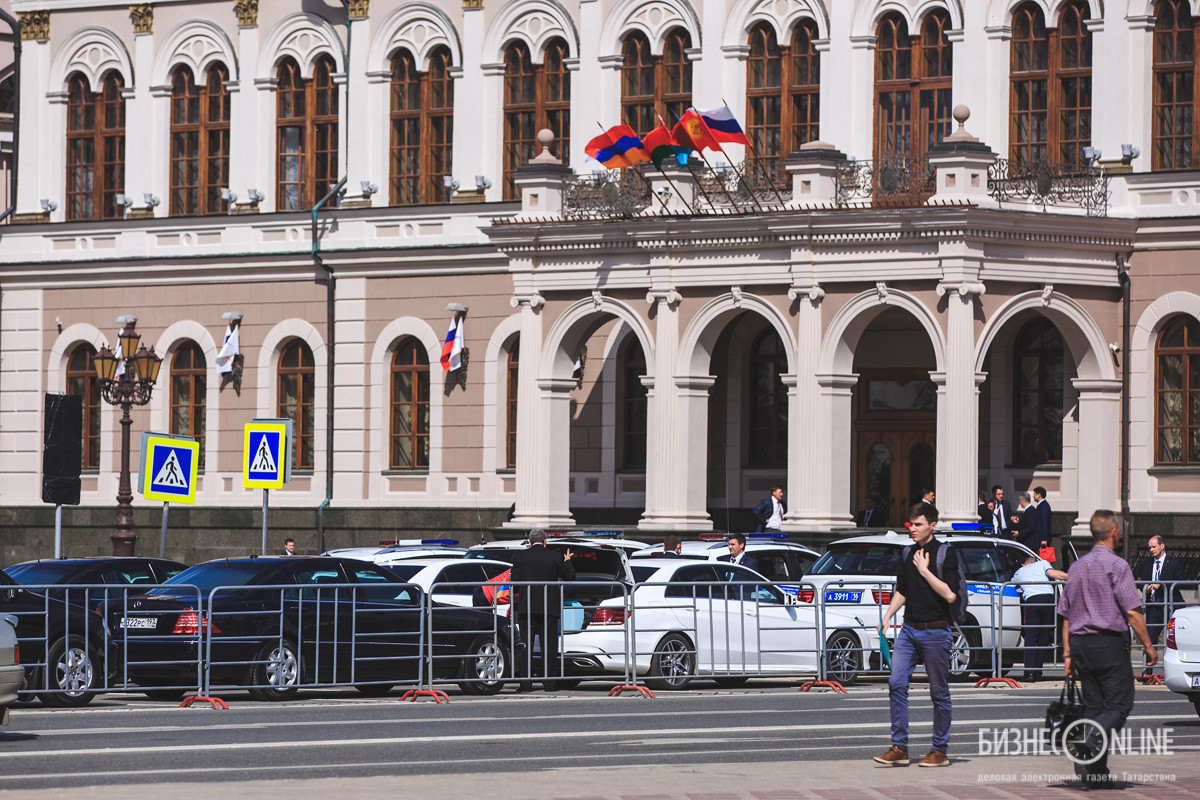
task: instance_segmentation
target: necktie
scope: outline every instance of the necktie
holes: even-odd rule
[[[1152,581],[1157,582],[1159,579],[1162,561],[1160,560],[1155,560],[1154,565]]]

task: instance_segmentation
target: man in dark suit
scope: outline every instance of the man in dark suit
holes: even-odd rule
[[[675,534],[669,534],[664,537],[663,548],[663,556],[668,557],[680,557],[682,552],[682,541],[681,537]]]
[[[1166,553],[1164,539],[1157,535],[1150,538],[1148,544],[1151,556],[1150,560],[1142,563],[1139,568],[1138,581],[1150,582],[1144,587],[1145,597],[1145,616],[1151,642],[1156,642],[1167,620],[1173,611],[1184,604],[1182,593],[1178,586],[1172,586],[1170,607],[1166,601],[1166,592],[1162,583],[1186,579],[1179,559]]]
[[[515,606],[526,649],[527,664],[526,679],[539,672],[544,678],[543,686],[546,691],[553,691],[557,685],[551,676],[558,673],[560,626],[563,605],[561,587],[553,585],[520,586],[522,582],[547,582],[570,581],[575,580],[575,570],[571,560],[575,555],[568,549],[566,556],[545,546],[546,536],[543,530],[535,529],[529,535],[528,548],[515,559],[510,575],[517,595]],[[535,636],[541,642],[541,656],[535,660],[532,655]],[[533,682],[526,680],[521,683],[521,690],[530,690]]]
[[[986,498],[981,492],[978,496],[978,505],[977,509],[980,525],[993,525],[993,516],[994,502],[990,499]]]
[[[876,507],[874,498],[868,496],[865,500],[863,509],[859,514],[855,524],[859,527],[882,527],[887,525],[887,517],[884,510]]]
[[[1013,512],[1011,507],[1004,499],[1004,489],[999,485],[994,485],[992,489],[992,496],[990,514],[988,521],[993,525],[993,535],[1008,539],[1012,539],[1011,532]]]
[[[295,555],[295,540],[289,537],[285,539],[285,543],[281,555],[286,556],[290,556]]]
[[[717,560],[732,563],[747,567],[749,569],[757,571],[759,566],[758,561],[752,556],[745,552],[746,538],[743,533],[734,533],[729,536],[727,543],[730,551],[728,555],[722,556]]]
[[[1040,527],[1041,538],[1040,547],[1049,546],[1052,542],[1051,507],[1046,498],[1046,489],[1042,486],[1038,486],[1033,489],[1034,504],[1038,511]]]
[[[776,485],[772,487],[770,495],[757,505],[752,512],[758,521],[757,532],[772,531],[779,531],[783,517],[786,515],[786,505],[783,499],[784,491],[781,486]]]
[[[1011,517],[1013,525],[1010,531],[1012,538],[1028,547],[1036,553],[1041,542],[1040,521],[1037,510],[1032,504],[1029,492],[1019,494],[1019,514]]]

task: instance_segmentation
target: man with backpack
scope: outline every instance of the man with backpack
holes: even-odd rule
[[[898,568],[896,589],[882,620],[883,630],[888,630],[890,622],[901,608],[905,608],[904,624],[893,642],[889,686],[892,745],[885,753],[874,758],[876,762],[890,766],[908,765],[909,683],[918,659],[924,662],[934,708],[932,748],[917,766],[940,767],[950,764],[947,755],[952,713],[951,697],[948,684],[953,624],[962,616],[966,594],[956,558],[947,545],[934,538],[934,528],[938,520],[938,511],[933,505],[920,501],[909,510],[909,531],[913,544],[903,550]]]

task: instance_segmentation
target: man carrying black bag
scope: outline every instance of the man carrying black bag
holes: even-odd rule
[[[1121,539],[1120,525],[1113,511],[1097,510],[1089,522],[1095,546],[1071,566],[1057,612],[1064,618],[1062,639],[1067,677],[1078,676],[1083,692],[1083,719],[1073,728],[1078,737],[1065,743],[1074,754],[1076,772],[1089,789],[1115,789],[1107,766],[1108,746],[1113,734],[1123,726],[1134,705],[1134,680],[1129,651],[1128,631],[1131,626],[1145,649],[1146,665],[1153,666],[1157,661],[1157,653],[1150,639],[1141,610],[1142,602],[1129,565],[1114,552]]]

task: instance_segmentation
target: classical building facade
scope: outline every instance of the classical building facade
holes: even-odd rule
[[[787,490],[789,532],[846,527],[869,496],[896,522],[927,488],[949,520],[975,520],[980,491],[1044,486],[1065,532],[1081,532],[1092,509],[1122,504],[1122,409],[1128,403],[1128,506],[1154,531],[1187,533],[1200,525],[1200,183],[1193,39],[1200,11],[1191,0],[718,0],[489,0],[294,4],[272,0],[146,3],[118,9],[75,0],[13,0],[22,24],[19,176],[15,223],[0,234],[0,505],[38,504],[43,393],[65,391],[85,396],[83,505],[106,507],[117,489],[117,413],[97,398],[90,357],[115,341],[117,316],[128,313],[165,361],[154,396],[133,427],[198,436],[204,457],[198,504],[215,508],[254,507],[260,495],[240,487],[242,425],[256,416],[295,420],[294,480],[271,500],[285,506],[473,512],[485,527],[625,523],[651,531],[746,529],[750,508],[779,483]],[[583,150],[600,129],[625,121],[642,134],[688,109],[730,105],[755,146],[610,175]],[[452,304],[465,305],[466,367],[446,373],[439,362]],[[240,314],[241,371],[236,382],[214,370],[229,311]]]

